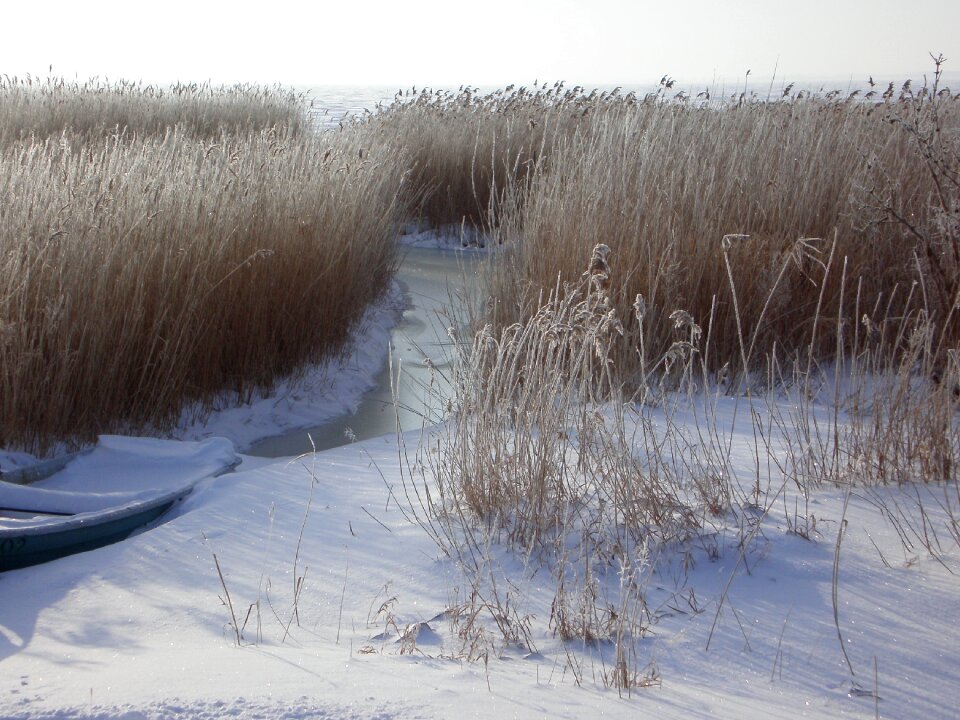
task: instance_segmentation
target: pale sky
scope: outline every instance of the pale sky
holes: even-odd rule
[[[933,67],[927,52],[944,53],[950,73],[960,71],[960,0],[660,0],[475,0],[471,3],[437,0],[342,0],[227,2],[200,0],[93,0],[4,3],[1,18],[4,29],[0,45],[0,74],[46,76],[52,64],[54,75],[83,80],[93,76],[161,83],[188,81],[279,83],[283,85],[380,84],[399,87],[528,84],[536,80],[585,84],[650,85],[667,73],[683,84],[752,76],[793,80],[842,78],[892,80],[929,71]]]

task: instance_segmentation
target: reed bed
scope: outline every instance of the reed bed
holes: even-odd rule
[[[493,320],[501,327],[522,318],[541,292],[580,275],[576,261],[601,241],[611,247],[618,272],[611,280],[616,307],[625,314],[641,294],[648,311],[642,343],[634,327],[615,356],[621,365],[639,368],[638,347],[658,356],[676,340],[669,316],[676,310],[688,311],[713,337],[707,360],[711,369],[750,370],[762,366],[771,351],[791,357],[811,351],[818,359],[830,359],[837,349],[833,323],[839,320],[849,330],[866,314],[875,321],[922,311],[937,324],[939,350],[957,346],[960,336],[956,315],[959,233],[935,230],[940,218],[955,217],[956,201],[935,202],[939,180],[906,127],[930,119],[930,102],[918,108],[919,100],[881,105],[816,98],[699,108],[684,102],[647,102],[609,107],[571,135],[561,138],[512,207],[501,208],[497,239],[509,248],[509,256],[493,270]],[[960,102],[942,100],[938,122],[955,143],[960,127]],[[915,233],[900,217],[927,229]]]
[[[125,422],[167,423],[187,401],[229,388],[242,397],[335,346],[364,304],[378,295],[396,260],[390,237],[399,224],[416,216],[437,225],[470,223],[506,248],[491,265],[486,320],[499,330],[535,316],[545,296],[580,277],[582,259],[600,242],[611,248],[610,303],[623,318],[642,300],[645,321],[627,324],[609,352],[623,382],[641,387],[654,358],[666,358],[678,339],[674,314],[682,310],[710,341],[696,350],[719,381],[772,378],[763,368],[813,367],[882,336],[884,353],[909,354],[904,323],[918,322],[933,332],[928,376],[947,378],[949,350],[958,346],[957,145],[960,103],[937,84],[914,92],[908,86],[867,99],[789,92],[771,103],[740,95],[723,99],[674,95],[666,77],[658,92],[643,97],[546,85],[484,93],[478,91],[399,93],[394,103],[324,134],[306,130],[302,98],[273,89],[185,85],[166,90],[125,83],[105,84],[7,79],[0,87],[0,185],[9,201],[2,209],[2,442],[40,447],[62,438],[84,439]],[[356,280],[369,269],[373,282]]]
[[[360,129],[321,137],[299,135],[286,127],[223,133],[214,139],[197,139],[190,129],[177,127],[160,134],[114,136],[97,140],[59,136],[16,142],[0,150],[0,195],[7,199],[0,212],[0,445],[43,451],[55,442],[88,442],[99,433],[141,427],[168,428],[188,406],[201,409],[224,391],[242,401],[277,378],[337,350],[366,306],[384,291],[396,264],[394,238],[404,210],[399,193],[403,178],[402,151],[385,143],[369,149]]]
[[[465,224],[490,231],[496,226],[498,210],[505,200],[523,189],[526,179],[559,138],[571,133],[590,112],[626,100],[616,92],[586,92],[580,87],[566,88],[562,82],[525,88],[513,86],[485,93],[476,88],[462,87],[456,92],[421,89],[398,93],[393,102],[363,120],[395,138],[408,150],[411,164],[410,188],[417,200],[415,211],[420,219],[436,226]]]
[[[649,307],[643,344],[652,355],[665,353],[674,339],[669,315],[682,308],[712,332],[709,365],[715,371],[729,363],[734,372],[761,367],[772,348],[786,356],[810,349],[822,360],[835,355],[835,337],[828,325],[838,317],[850,327],[865,314],[898,317],[921,311],[938,323],[941,351],[957,344],[960,330],[953,308],[960,285],[960,243],[956,229],[956,168],[937,167],[930,157],[956,158],[960,115],[959,99],[939,85],[939,66],[932,87],[873,90],[868,95],[808,94],[787,88],[772,102],[739,93],[722,99],[676,93],[665,77],[658,91],[644,96],[543,86],[482,93],[467,87],[455,93],[398,94],[396,102],[367,119],[409,149],[420,217],[436,225],[471,223],[508,249],[508,257],[493,266],[490,321],[501,328],[535,313],[541,294],[580,276],[579,260],[599,242],[611,247],[618,270],[612,291],[619,312],[627,313],[639,293]],[[637,330],[632,328],[615,354],[619,363],[639,367]],[[739,349],[741,335],[753,353],[743,358]],[[841,300],[841,278],[848,284]]]
[[[732,499],[758,503],[730,485],[722,443],[705,443],[723,430],[702,426],[700,446],[716,479],[697,486],[700,497],[680,498],[675,489],[691,478],[659,483],[670,468],[617,467],[618,457],[653,432],[623,437],[623,421],[615,419],[611,431],[596,428],[590,408],[632,400],[660,407],[671,390],[721,392],[764,404],[779,430],[781,445],[771,446],[767,429],[757,428],[769,458],[789,457],[789,476],[804,495],[819,484],[956,480],[960,449],[956,412],[960,398],[960,164],[960,99],[939,85],[939,62],[932,86],[913,91],[909,85],[868,98],[791,94],[769,103],[738,95],[718,102],[657,93],[644,97],[553,94],[530,99],[523,112],[562,117],[525,174],[509,176],[489,226],[503,250],[491,261],[489,301],[474,322],[477,336],[463,347],[450,433],[435,471],[464,522],[475,518],[531,551],[531,538],[547,537],[584,495],[623,473],[635,496],[630,502],[607,498],[624,518],[644,507],[643,533],[672,519],[656,509],[688,507],[686,519],[724,510]],[[811,421],[814,398],[834,410],[829,432]],[[795,417],[783,418],[778,392],[798,402]],[[582,444],[587,436],[606,437],[596,458]],[[695,452],[692,444],[673,456]]]
[[[5,75],[0,78],[0,148],[32,138],[40,140],[65,133],[75,142],[123,132],[138,135],[163,133],[176,126],[181,134],[214,139],[224,132],[238,132],[280,126],[299,132],[306,127],[303,96],[281,88],[251,85],[213,86],[209,84],[179,83],[168,88],[125,81],[89,80],[83,83],[56,78],[10,77]]]

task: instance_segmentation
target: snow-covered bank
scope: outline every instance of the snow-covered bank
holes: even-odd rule
[[[335,449],[296,462],[278,461],[206,482],[164,523],[115,546],[0,576],[0,717],[250,717],[632,717],[643,713],[666,717],[874,717],[878,702],[881,717],[953,717],[960,680],[960,630],[955,622],[960,564],[955,546],[935,560],[915,539],[912,549],[899,538],[908,516],[920,524],[919,500],[929,526],[941,535],[950,521],[940,487],[855,492],[847,509],[837,588],[840,627],[855,675],[851,676],[837,638],[832,601],[835,536],[844,519],[844,493],[832,490],[816,493],[808,513],[816,518],[809,540],[790,530],[793,499],[785,498],[766,517],[743,559],[734,533],[709,534],[654,570],[649,585],[649,631],[643,642],[651,686],[633,690],[630,698],[603,687],[604,647],[560,642],[549,630],[551,577],[502,550],[493,554],[530,626],[537,650],[492,642],[486,661],[468,662],[455,611],[465,603],[463,579],[412,518],[402,479],[406,463],[396,438],[386,437]],[[234,617],[243,631],[239,648],[231,625]],[[748,444],[749,423],[732,440]],[[412,449],[419,438],[409,433],[403,440]]]
[[[374,463],[389,477],[397,477],[395,440],[380,440],[331,451],[303,463],[282,462],[212,481],[196,491],[169,522],[119,545],[7,576],[0,583],[3,607],[0,682],[11,690],[0,702],[4,717],[83,714],[90,710],[110,716],[136,710],[148,717],[195,716],[239,712],[239,717],[374,717],[450,715],[463,703],[463,692],[488,696],[484,668],[438,657],[445,650],[424,631],[417,654],[399,657],[396,643],[375,638],[387,627],[433,618],[447,608],[446,567],[417,526],[408,523],[392,502]],[[213,556],[216,552],[236,612],[245,617],[251,604],[260,601],[247,623],[241,648],[236,648]],[[483,701],[486,711],[513,706],[509,687]],[[299,622],[293,613],[294,582],[304,577],[298,602]],[[391,620],[376,611],[385,602]]]
[[[321,423],[339,415],[352,412],[363,397],[373,386],[373,379],[384,364],[388,352],[391,328],[395,325],[404,304],[402,290],[395,282],[385,297],[365,312],[341,358],[332,358],[325,363],[307,368],[301,377],[287,379],[279,382],[270,394],[238,407],[230,396],[207,417],[187,412],[172,435],[178,439],[193,440],[216,436],[230,438],[241,451],[260,439]]]
[[[227,392],[210,412],[199,406],[186,411],[175,429],[171,433],[146,432],[145,435],[162,435],[179,440],[195,441],[215,437],[227,438],[240,450],[245,450],[256,441],[300,428],[319,424],[352,411],[374,384],[374,379],[385,363],[390,341],[390,334],[404,305],[403,293],[395,282],[381,301],[367,309],[357,326],[341,357],[334,357],[323,363],[307,367],[301,375],[280,380],[267,396],[258,395],[248,404],[237,405],[235,395]],[[0,471],[21,469],[35,464],[39,461],[29,453],[0,449]],[[66,452],[62,446],[58,453]]]

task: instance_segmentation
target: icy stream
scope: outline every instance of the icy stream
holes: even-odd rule
[[[390,363],[386,363],[377,376],[375,388],[364,396],[355,412],[337,417],[320,425],[301,429],[257,442],[246,450],[246,454],[264,457],[287,457],[336,447],[350,442],[395,433],[399,427],[403,431],[416,429],[437,419],[449,388],[447,380],[452,359],[452,347],[446,328],[462,324],[465,297],[475,293],[480,254],[448,249],[410,247],[404,250],[404,257],[397,275],[407,303],[400,320],[391,333],[393,377],[397,378],[398,404],[394,405]],[[432,382],[434,391],[426,392]]]

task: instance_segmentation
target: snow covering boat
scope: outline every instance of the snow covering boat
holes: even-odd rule
[[[94,450],[70,458],[69,463],[52,463],[48,467],[52,472],[49,477],[36,479],[37,471],[25,475],[35,482],[27,486],[0,480],[0,571],[22,568],[111,544],[126,538],[135,530],[157,519],[193,490],[199,481],[228,472],[239,464],[240,460],[228,440],[217,438],[195,443],[183,443],[150,439],[103,436]]]

